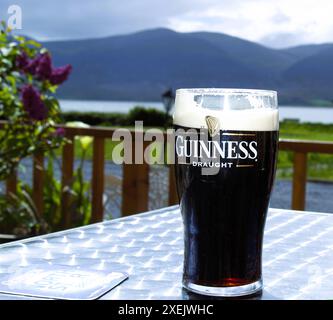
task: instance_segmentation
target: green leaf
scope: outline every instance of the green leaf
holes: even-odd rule
[[[29,45],[32,46],[36,47],[37,48],[41,48],[42,45],[36,41],[34,40],[29,40],[24,43],[29,46]]]

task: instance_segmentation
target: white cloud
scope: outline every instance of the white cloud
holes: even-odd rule
[[[243,1],[230,1],[218,2],[214,7],[206,7],[199,11],[192,11],[169,18],[169,26],[179,31],[195,31],[205,29],[205,30],[221,32],[248,39],[253,41],[257,41],[274,46],[286,46],[304,43],[318,43],[328,41],[333,41],[333,21],[332,17],[333,7],[333,0],[281,0],[277,1],[273,0],[247,0]],[[288,35],[288,39],[283,42],[283,35]],[[277,40],[276,44],[273,39]]]

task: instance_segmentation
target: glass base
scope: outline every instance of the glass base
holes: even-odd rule
[[[257,281],[250,284],[240,286],[220,287],[215,287],[199,285],[186,281],[183,282],[183,287],[192,292],[203,295],[223,297],[235,297],[251,295],[261,290],[263,286],[262,278]]]

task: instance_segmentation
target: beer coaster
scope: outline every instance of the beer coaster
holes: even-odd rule
[[[22,296],[26,296],[47,299],[76,300],[92,300],[97,299],[115,287],[128,278],[127,273],[89,270],[66,266],[44,265],[35,265],[28,268],[16,267],[18,268],[9,267],[6,273],[3,267],[0,274],[0,293]]]

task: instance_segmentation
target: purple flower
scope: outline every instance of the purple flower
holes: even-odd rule
[[[58,128],[57,128],[55,132],[55,136],[60,137],[64,137],[65,133],[65,129],[60,127]]]
[[[18,69],[19,67],[19,69],[24,71],[25,69],[29,64],[30,63],[28,55],[24,52],[21,53],[21,54],[16,57],[16,65]]]
[[[32,60],[30,60],[26,67],[23,69],[26,73],[30,73],[30,74],[34,75],[36,74],[36,70],[38,66],[40,57],[39,55],[38,57]]]
[[[31,85],[27,85],[22,88],[21,92],[21,96],[23,104],[24,107],[30,118],[34,120],[44,120],[47,116],[47,110],[41,98],[41,96],[37,89],[36,89]]]
[[[36,69],[36,74],[39,78],[44,80],[49,79],[52,73],[52,63],[50,55],[47,53],[38,57],[38,63]]]
[[[59,85],[66,81],[72,70],[72,65],[66,65],[61,67],[55,68],[52,67],[52,60],[50,54],[46,53],[39,55],[35,58],[30,60],[28,56],[24,51],[17,58],[16,63],[17,67],[22,70],[26,73],[28,73],[32,75],[36,75],[38,80],[48,80],[54,85]]]
[[[53,69],[50,79],[50,82],[54,85],[59,85],[66,81],[68,78],[68,77],[72,70],[72,66],[71,65],[67,65],[65,66]]]

